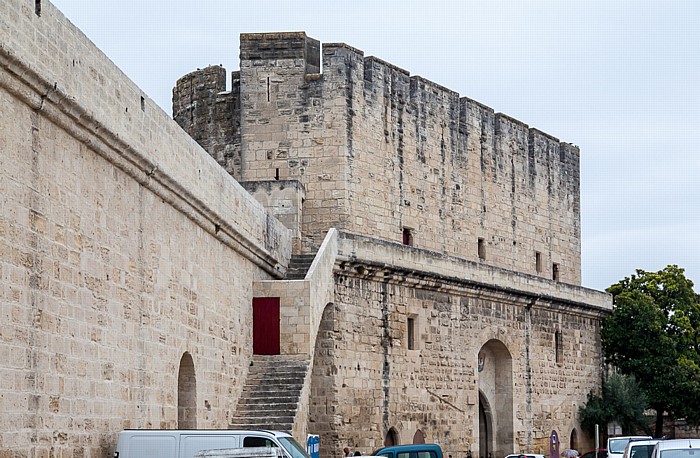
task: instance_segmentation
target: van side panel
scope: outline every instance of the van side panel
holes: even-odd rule
[[[146,458],[171,458],[177,456],[177,438],[173,435],[136,435],[128,438],[127,454],[120,453],[120,456]]]
[[[179,458],[194,458],[195,454],[202,450],[232,448],[239,448],[239,437],[236,435],[212,434],[190,434],[192,435],[183,434],[180,439],[180,449]]]

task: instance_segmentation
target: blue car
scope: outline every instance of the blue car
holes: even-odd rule
[[[372,453],[373,456],[382,456],[388,458],[443,458],[443,454],[439,445],[435,444],[413,444],[411,445],[401,445],[384,447]]]

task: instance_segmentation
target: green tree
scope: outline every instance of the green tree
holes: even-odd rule
[[[616,421],[621,426],[623,434],[630,435],[636,433],[639,428],[645,428],[646,424],[644,412],[647,407],[646,395],[634,377],[614,373],[603,383],[602,396],[598,396],[591,391],[588,395],[587,403],[579,408],[579,416],[582,428],[592,436],[594,432],[596,423],[604,428],[610,421]]]
[[[693,283],[685,277],[683,269],[672,264],[659,272],[648,272],[638,269],[635,274],[611,286],[607,291],[613,295],[614,306],[612,314],[604,321],[601,333],[603,349],[607,362],[613,365],[623,374],[634,375],[647,396],[650,405],[657,413],[655,435],[662,436],[663,416],[665,411],[676,418],[684,417],[692,424],[698,424],[700,420],[700,299],[693,289]]]

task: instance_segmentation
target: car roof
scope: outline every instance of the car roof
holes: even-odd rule
[[[658,450],[684,449],[691,448],[696,448],[700,449],[700,439],[670,439],[666,440],[662,440],[657,443]]]
[[[405,445],[401,445],[387,446],[379,449],[373,452],[373,455],[377,455],[381,453],[395,451],[422,451],[431,450],[438,451],[438,450],[442,453],[440,446],[436,444],[409,444]]]
[[[632,447],[642,445],[654,445],[660,441],[662,439],[648,439],[644,440],[638,440],[630,441],[627,446],[628,447]]]

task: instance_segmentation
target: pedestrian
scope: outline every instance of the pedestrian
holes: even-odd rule
[[[344,447],[343,450],[344,455],[342,456],[346,457],[349,457],[350,455],[350,451],[348,447]]]
[[[354,454],[354,456],[360,456],[362,455],[360,451],[355,451]]]

